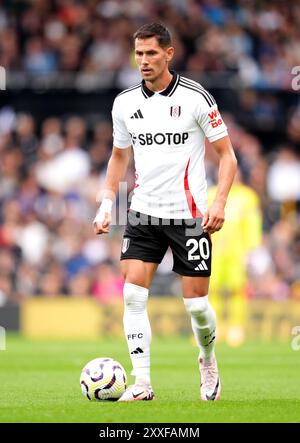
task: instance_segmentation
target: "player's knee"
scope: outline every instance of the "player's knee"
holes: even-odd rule
[[[128,268],[126,264],[127,263],[123,263],[121,260],[121,271],[123,279],[126,281],[128,277]]]
[[[140,269],[140,267],[129,265],[128,267],[127,263],[122,264],[124,263],[121,262],[121,270],[123,278],[124,279],[126,283],[131,282],[127,284],[133,284],[137,286],[143,287],[147,287],[146,274],[144,270],[145,269]],[[125,262],[128,260],[124,261]]]
[[[204,315],[207,310],[209,306],[208,297],[208,295],[204,296],[191,298],[184,298],[184,301],[185,307],[187,311],[191,316],[198,317]]]
[[[137,311],[143,311],[146,307],[148,296],[148,289],[131,283],[125,283],[124,286],[123,292],[124,302],[125,308],[129,309],[133,309]]]

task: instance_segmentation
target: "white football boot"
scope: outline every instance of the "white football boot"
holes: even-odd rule
[[[210,363],[206,363],[204,358],[199,358],[199,366],[201,378],[201,383],[200,394],[201,400],[208,401],[215,401],[220,399],[221,391],[221,384],[218,371],[217,363],[215,357]]]
[[[146,384],[138,383],[135,384],[131,386],[129,386],[122,396],[117,400],[123,402],[144,400],[145,401],[154,400],[155,396],[151,386]]]

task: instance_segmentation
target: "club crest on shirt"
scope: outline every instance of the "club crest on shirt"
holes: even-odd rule
[[[130,239],[129,238],[125,238],[123,239],[122,248],[122,253],[124,253],[128,250],[130,242]]]
[[[170,114],[173,119],[177,119],[181,114],[181,106],[175,105],[176,106],[171,106],[170,109]]]

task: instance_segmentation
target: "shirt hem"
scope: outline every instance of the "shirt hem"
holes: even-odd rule
[[[132,204],[131,203],[130,209],[134,211],[142,213],[152,217],[168,219],[177,219],[175,220],[183,219],[187,219],[200,218],[198,217],[193,217],[190,211],[188,210],[181,212],[177,214],[172,214],[165,212],[160,209],[154,209],[143,206]],[[200,205],[197,205],[203,214],[206,212],[206,208]]]

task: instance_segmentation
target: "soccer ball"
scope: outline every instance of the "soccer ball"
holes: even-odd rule
[[[107,400],[118,400],[125,391],[127,387],[127,378],[125,370],[120,363],[110,358],[105,357],[103,358],[97,358],[86,364],[82,371],[80,378],[80,384],[83,395],[90,400],[96,401]]]

